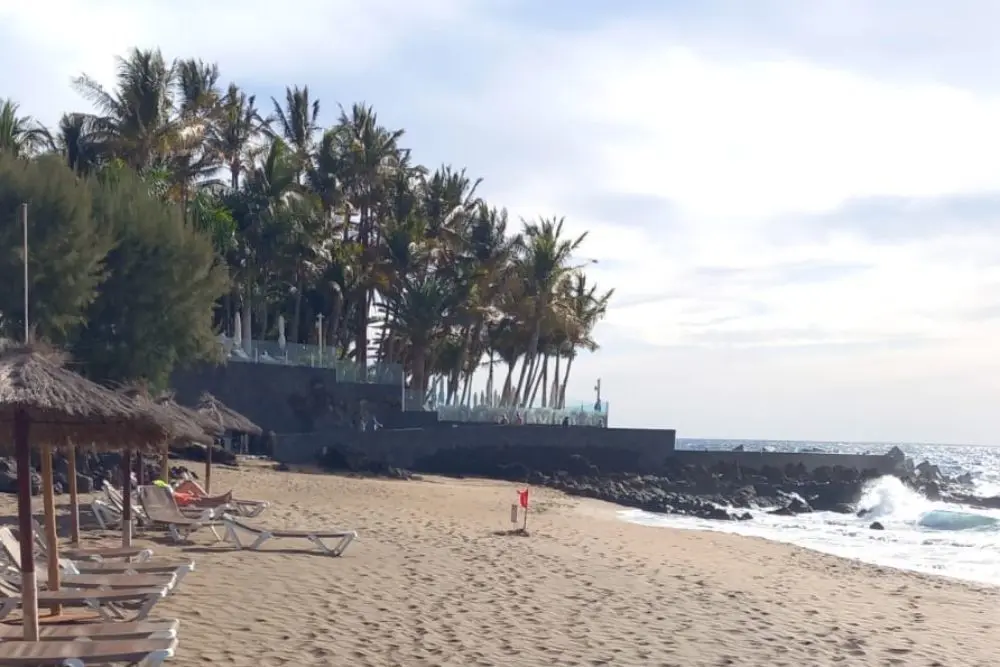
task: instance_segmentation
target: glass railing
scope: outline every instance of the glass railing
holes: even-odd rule
[[[336,358],[332,348],[293,343],[287,343],[283,346],[275,341],[251,341],[249,353],[241,347],[235,347],[231,340],[223,340],[222,344],[226,359],[233,362],[266,363],[325,368],[336,370],[338,382],[376,384],[391,384],[400,385],[402,381],[402,367],[397,364],[371,364],[366,367],[354,361]]]
[[[444,421],[519,424],[558,425],[606,427],[608,423],[608,404],[603,402],[600,411],[595,411],[594,405],[587,406],[583,404],[562,409],[542,408],[487,407],[483,406],[472,407],[456,405],[438,406],[436,410],[440,420]]]

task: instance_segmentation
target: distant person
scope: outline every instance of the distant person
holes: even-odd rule
[[[522,417],[520,413],[518,412],[516,413],[515,414],[515,423],[518,425],[523,425],[524,422]]]
[[[569,427],[570,425],[570,420],[568,416],[565,416],[562,421],[562,426],[565,427]]]

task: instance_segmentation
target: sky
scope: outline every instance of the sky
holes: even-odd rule
[[[80,72],[112,83],[116,57],[135,47],[160,46],[168,57],[197,57],[218,62],[224,77],[255,93],[265,106],[288,85],[308,85],[326,123],[335,122],[339,104],[372,103],[382,125],[407,129],[403,142],[424,165],[452,164],[485,179],[479,193],[514,217],[565,216],[570,234],[589,233],[578,255],[600,287],[616,289],[611,309],[594,334],[602,349],[576,359],[568,396],[592,403],[598,377],[613,426],[677,428],[678,437],[1000,444],[1000,117],[1000,4],[987,0],[617,0],[421,0],[300,0],[279,15],[263,0],[146,0],[0,1],[0,60],[0,91],[42,122],[53,123],[63,111],[88,108],[69,83]]]

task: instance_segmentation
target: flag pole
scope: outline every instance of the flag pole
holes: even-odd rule
[[[523,518],[523,522],[521,530],[524,533],[526,533],[526,529],[529,511],[530,504],[530,500],[528,492],[530,487],[525,487],[522,497],[524,502],[522,503],[524,511]]]
[[[24,338],[26,344],[30,342],[29,307],[29,287],[28,244],[28,203],[22,203],[20,207],[20,220],[23,231],[23,262],[24,284],[23,296],[24,302]]]

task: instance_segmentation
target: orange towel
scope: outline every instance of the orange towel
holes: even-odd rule
[[[198,498],[192,494],[174,490],[173,495],[179,506],[185,506],[190,505],[196,502]]]

